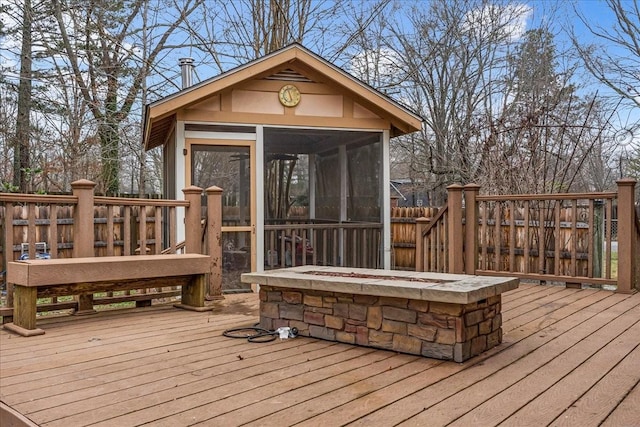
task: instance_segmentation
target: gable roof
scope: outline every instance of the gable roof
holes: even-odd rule
[[[172,116],[178,110],[192,106],[225,89],[247,81],[274,76],[279,79],[287,80],[304,79],[312,75],[314,80],[336,87],[345,92],[367,108],[389,120],[392,126],[391,136],[397,136],[421,130],[422,118],[399,103],[297,43],[294,43],[263,57],[240,66],[146,105],[144,115],[143,140],[146,150],[164,144],[164,136],[171,128],[173,121]]]

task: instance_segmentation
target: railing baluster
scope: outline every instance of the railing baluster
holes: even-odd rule
[[[501,202],[496,202],[494,208],[494,217],[495,222],[494,227],[494,256],[495,264],[494,271],[502,271],[501,264],[501,245],[502,229]]]
[[[555,232],[554,259],[554,263],[553,274],[559,275],[565,273],[560,271],[560,260],[561,240],[562,240],[560,224],[561,217],[560,212],[561,201],[555,201],[554,211],[555,225],[554,234]]]
[[[176,215],[176,207],[169,207],[169,247],[171,248],[170,253],[177,253],[177,238]]]
[[[315,229],[310,229],[310,232],[312,237],[311,244],[313,249],[312,256],[312,261],[313,265],[318,265],[318,261],[317,254],[318,254],[317,250],[317,246],[316,246],[318,241],[317,234],[317,230]]]
[[[139,232],[139,255],[146,255],[147,244],[147,240],[146,223],[147,217],[146,206],[140,206],[139,215],[139,222],[138,226]]]
[[[487,270],[489,269],[488,256],[488,248],[489,244],[488,237],[488,202],[481,202],[482,222],[481,230],[482,240],[482,269]]]
[[[444,245],[445,241],[444,230],[446,225],[447,216],[443,214],[443,222],[440,223],[437,228],[436,239],[436,271],[440,272],[444,271],[445,266],[443,261],[446,259],[446,255],[444,251]]]
[[[509,231],[509,267],[510,271],[516,271],[515,260],[516,236],[516,230],[515,226],[516,218],[516,211],[515,202],[511,200],[508,204]]]
[[[327,229],[322,230],[322,242],[323,240],[322,249],[323,253],[322,260],[323,265],[331,265],[329,259],[328,259],[329,237],[329,233]]]
[[[360,238],[361,244],[361,254],[362,252],[361,261],[361,265],[357,266],[358,267],[365,267],[365,268],[369,266],[369,253],[368,255],[369,249],[367,243],[367,239],[368,229],[362,229]]]
[[[605,278],[610,279],[612,278],[611,272],[612,256],[612,203],[611,199],[606,199],[605,204],[606,202],[605,208],[606,212],[605,223],[605,254],[606,274]]]
[[[7,263],[14,260],[14,242],[13,238],[14,232],[13,224],[14,216],[14,204],[8,201],[5,205],[5,239],[3,243],[4,244],[5,268]],[[12,283],[6,282],[6,289],[7,293],[6,298],[6,307],[13,307],[14,296]]]
[[[293,229],[290,229],[291,235],[291,246],[290,250],[291,252],[291,266],[294,267],[298,264],[296,263],[297,253],[297,232],[295,228],[291,228]]]
[[[333,237],[332,241],[333,245],[333,266],[341,266],[341,261],[343,260],[338,261],[338,253],[339,245],[338,238],[340,233],[339,232],[339,228],[334,228],[332,231]]]
[[[132,206],[125,206],[124,209],[123,232],[123,246],[124,244],[123,251],[125,256],[131,255],[131,248],[132,244],[131,240],[131,216]]]
[[[28,255],[30,259],[36,259],[36,204],[34,203],[28,203],[28,227],[27,231],[28,251]]]
[[[106,211],[106,235],[107,241],[106,256],[114,256],[114,220],[113,222],[114,209],[113,205],[108,205]],[[111,297],[115,294],[111,291],[106,293],[106,297]]]
[[[524,245],[524,273],[527,274],[530,272],[530,255],[531,247],[530,214],[530,205],[529,200],[525,200],[523,209],[524,219],[524,234],[525,238]]]
[[[594,277],[594,261],[593,257],[594,247],[594,236],[595,230],[594,217],[595,213],[594,200],[590,198],[589,203],[588,226],[588,246],[587,250],[588,254],[587,269],[587,274],[589,278]]]
[[[162,212],[160,206],[155,206],[154,231],[154,239],[155,243],[154,245],[155,249],[154,254],[160,254],[163,248],[162,229]]]
[[[546,208],[544,204],[539,202],[538,205],[538,274],[546,274],[545,262],[546,258],[545,249],[545,215],[544,211]]]
[[[578,243],[577,230],[578,216],[577,212],[578,200],[573,198],[571,201],[572,216],[571,237],[572,242],[572,246],[568,246],[571,248],[571,257],[572,275],[577,277],[577,259]]]
[[[358,253],[357,242],[357,232],[354,228],[351,231],[351,245],[352,247],[350,253],[351,251],[352,257],[352,267],[357,267],[357,257]]]
[[[429,235],[430,246],[429,249],[429,264],[426,271],[439,271],[438,267],[439,263],[436,262],[439,256],[439,236],[440,224],[436,224]]]
[[[57,223],[58,205],[52,204],[49,207],[49,223],[47,239],[48,241],[48,252],[51,258],[57,258]],[[52,299],[52,303],[57,303],[59,298],[55,295]]]
[[[279,235],[280,242],[279,240],[280,250],[279,252],[280,256],[280,266],[285,268],[286,264],[286,255],[285,230],[282,230],[280,236]]]
[[[114,207],[111,205],[107,205],[107,221],[106,225],[107,247],[107,256],[111,256],[115,255],[114,248],[114,222],[113,218],[114,214]]]

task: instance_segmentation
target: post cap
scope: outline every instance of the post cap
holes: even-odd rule
[[[618,186],[634,186],[638,183],[637,182],[635,179],[631,178],[622,178],[616,181],[616,182]]]
[[[190,186],[185,188],[181,191],[185,194],[201,194],[203,190],[202,189],[202,188],[192,185]]]
[[[91,189],[95,188],[96,184],[96,183],[86,179],[81,179],[71,183],[72,190],[73,189]]]
[[[223,191],[223,189],[219,187],[215,186],[210,186],[212,187],[208,187],[205,191],[207,195],[214,194],[222,193]]]

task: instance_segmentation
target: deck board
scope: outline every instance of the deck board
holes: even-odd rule
[[[499,384],[510,380],[509,373],[505,374],[499,371],[517,362],[539,365],[538,356],[534,353],[537,349],[551,354],[547,357],[553,357],[558,351],[553,345],[559,343],[566,346],[578,338],[572,332],[590,317],[590,313],[581,305],[576,305],[572,314],[565,316],[561,315],[559,320],[547,317],[547,310],[538,309],[540,316],[514,330],[508,323],[504,325],[505,331],[503,346],[509,346],[509,351],[496,350],[496,354],[482,361],[482,357],[470,360],[459,373],[433,385],[411,394],[376,412],[369,415],[358,421],[356,425],[366,425],[380,419],[384,425],[395,425],[447,399],[455,405],[462,406],[462,410],[471,411],[478,403],[465,401],[470,396],[467,389],[492,375]],[[493,390],[479,386],[471,389],[471,391],[478,390],[476,398],[481,401],[489,399]],[[602,301],[601,307],[606,307],[607,300],[622,300],[611,294]],[[553,339],[562,335],[566,336],[563,341]],[[543,334],[540,329],[543,324],[548,332]],[[594,309],[600,311],[600,305]],[[504,405],[512,399],[508,398]],[[464,400],[464,405],[458,404]]]
[[[628,354],[637,357],[638,353],[633,351],[640,341],[640,324],[636,323],[633,327],[626,329],[628,325],[621,326],[624,330],[613,340],[602,347],[603,334],[614,334],[620,331],[601,329],[602,333],[597,332],[582,341],[573,349],[589,357],[586,361],[576,360],[574,356],[566,352],[544,367],[548,369],[540,369],[523,384],[521,390],[526,387],[528,396],[534,397],[527,404],[510,416],[508,425],[524,425],[526,421],[536,417],[539,424],[550,424],[567,408],[571,406],[578,396],[586,392],[592,385],[600,380],[624,357]],[[640,311],[636,310],[634,315],[636,322],[640,315]]]
[[[66,316],[37,321],[46,335],[24,338],[0,330],[0,401],[42,426],[231,425],[275,426],[292,425],[461,425],[558,425],[640,425],[640,309],[640,294],[624,295],[602,290],[523,285],[518,289],[504,294],[502,311],[504,335],[503,344],[461,364],[301,337],[261,344],[221,336],[223,329],[251,325],[257,321],[258,297],[250,294],[230,296],[210,313],[194,313],[160,305],[147,308],[107,312],[81,317]]]
[[[625,396],[624,400],[620,402],[604,421],[601,425],[605,427],[634,426],[639,424],[638,419],[638,409],[640,406],[640,384],[636,383],[635,387]],[[637,361],[634,361],[635,365],[637,371]]]
[[[462,426],[469,425],[495,425],[508,418],[507,425],[526,425],[528,420],[537,425],[546,425],[544,417],[552,415],[552,405],[568,398],[573,400],[576,390],[568,384],[555,389],[561,393],[542,400],[550,407],[543,410],[544,414],[531,412],[530,407],[535,406],[539,411],[540,405],[532,405],[531,401],[544,392],[552,393],[559,379],[563,378],[583,362],[588,366],[593,354],[601,350],[604,342],[603,336],[625,330],[631,320],[625,318],[626,322],[610,323],[604,325],[587,321],[565,333],[566,337],[559,336],[544,346],[537,349],[531,354],[501,369],[489,379],[475,383],[461,395],[454,396],[458,399],[471,398],[475,395],[481,397],[472,403],[481,405],[458,419],[452,425]],[[453,411],[450,404],[447,408],[440,408],[441,418],[447,417],[447,423],[452,421]],[[527,409],[528,417],[522,417],[519,412],[523,406]],[[425,419],[430,411],[424,411],[417,420]],[[581,354],[581,359],[576,358],[574,354]]]
[[[598,424],[607,418],[612,408],[616,408],[630,390],[637,386],[640,381],[640,370],[636,364],[640,358],[640,349],[637,345],[634,350],[625,357],[599,381],[590,389],[582,394],[579,399],[572,404],[561,414],[557,417],[551,425],[556,426],[589,425]],[[636,400],[636,412],[640,407],[640,400]]]

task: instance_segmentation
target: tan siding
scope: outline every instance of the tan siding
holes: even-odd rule
[[[232,111],[235,113],[250,113],[273,114],[284,114],[284,107],[279,103],[277,94],[274,92],[250,91],[242,90],[234,90],[232,94]]]
[[[300,103],[294,110],[296,116],[307,116],[324,117],[339,118],[343,117],[343,104],[341,95],[325,95],[303,94]]]

